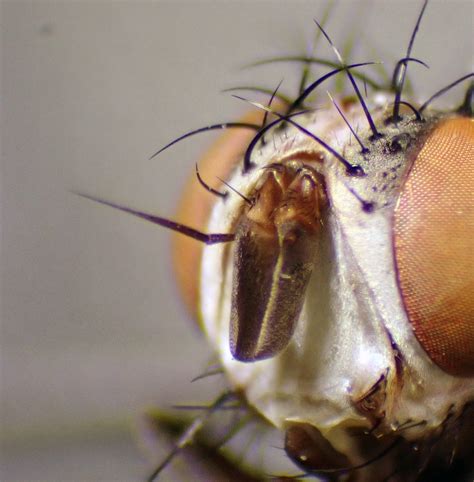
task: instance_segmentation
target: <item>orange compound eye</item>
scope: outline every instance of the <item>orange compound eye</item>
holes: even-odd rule
[[[440,122],[428,136],[414,161],[399,198],[394,217],[394,249],[400,289],[410,323],[418,340],[428,355],[441,369],[454,376],[474,376],[474,120],[464,117],[457,117]]]
[[[247,129],[231,129],[222,134],[199,161],[199,170],[203,178],[214,188],[219,189],[221,184],[218,178],[227,179],[235,164],[240,161],[247,146],[255,134],[255,131]],[[175,233],[173,237],[172,248],[174,269],[179,288],[188,309],[192,315],[196,315],[198,310],[198,296],[200,267],[203,244],[191,238]],[[176,220],[183,224],[191,226],[199,230],[206,231],[207,225],[212,207],[216,200],[215,196],[205,190],[194,174],[188,181],[177,210]],[[250,112],[239,121],[239,122],[260,124],[262,120],[262,113],[256,112]]]

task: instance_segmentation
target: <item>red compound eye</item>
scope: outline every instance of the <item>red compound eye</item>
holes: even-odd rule
[[[394,224],[394,246],[399,285],[409,320],[418,340],[428,355],[441,369],[455,376],[474,376],[474,119],[456,117],[441,122],[429,135],[417,155],[409,172],[395,211]]]

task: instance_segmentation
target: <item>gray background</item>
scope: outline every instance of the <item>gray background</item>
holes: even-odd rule
[[[76,189],[161,215],[172,216],[183,183],[200,153],[212,140],[212,134],[187,140],[152,161],[147,158],[158,148],[181,133],[206,124],[234,119],[247,108],[219,91],[225,87],[249,83],[273,87],[284,77],[284,88],[290,92],[298,76],[298,67],[281,64],[258,70],[240,71],[245,62],[282,53],[304,53],[314,33],[313,17],[322,17],[321,1],[196,2],[24,2],[2,2],[2,259],[1,405],[2,480],[140,480],[150,467],[131,439],[129,426],[145,407],[211,398],[217,393],[207,382],[192,385],[188,382],[204,368],[211,353],[204,339],[196,332],[179,300],[171,273],[168,232],[149,224],[74,196],[67,190]],[[430,63],[431,71],[412,65],[413,80],[422,100],[439,88],[472,69],[473,2],[454,0],[430,3],[412,54]],[[351,28],[359,28],[357,61],[385,59],[389,67],[403,54],[421,2],[339,2],[327,27],[340,46]],[[446,105],[461,98],[462,87],[439,102]],[[323,43],[319,51],[328,58],[332,54]]]

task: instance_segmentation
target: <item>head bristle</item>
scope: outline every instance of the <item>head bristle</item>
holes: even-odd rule
[[[423,16],[428,2],[428,0],[424,0],[424,2],[416,23],[411,35],[405,58],[404,58],[400,64],[400,69],[398,72],[397,78],[395,82],[395,93],[394,106],[392,114],[392,119],[396,122],[399,118],[399,113],[401,97],[405,80],[407,68],[407,59],[411,59],[411,53],[415,38],[417,33]],[[398,62],[394,72],[394,76],[399,64]]]
[[[160,149],[151,156],[150,159],[151,160],[165,150],[184,139],[192,136],[197,134],[213,130],[218,130],[232,128],[244,128],[258,131],[261,127],[259,125],[250,123],[234,122],[226,122],[224,123],[214,124],[197,129],[189,132],[177,138]]]
[[[348,65],[344,67],[340,67],[335,69],[324,75],[319,78],[307,87],[292,103],[288,109],[287,113],[290,113],[296,109],[302,106],[304,101],[310,94],[314,92],[317,87],[330,78],[340,72],[354,68],[370,65],[374,65],[374,62],[367,62],[365,63],[360,63]]]
[[[333,50],[341,66],[346,72],[349,79],[352,85],[366,117],[370,128],[372,132],[372,139],[376,139],[382,136],[378,131],[373,120],[369,110],[363,98],[352,74],[350,70],[349,70],[337,48],[332,41],[321,25],[315,20],[314,21],[325,37]]]
[[[361,147],[362,151],[362,153],[368,152],[368,149],[365,147],[360,138],[355,131],[342,111],[333,98],[329,92],[328,91],[328,95],[333,104],[342,118]]]
[[[197,176],[198,181],[206,190],[212,194],[222,198],[226,198],[228,194],[227,192],[221,192],[209,186],[202,178],[199,172],[197,162],[195,165],[196,178]]]
[[[346,168],[348,174],[353,175],[362,175],[364,174],[360,166],[350,164],[346,159],[333,148],[327,144],[324,140],[314,134],[301,125],[296,122],[289,116],[285,116],[273,111],[269,108],[260,104],[238,96],[233,96],[241,100],[249,103],[260,109],[265,110],[269,110],[273,114],[283,121],[285,121],[292,125],[309,137],[314,140],[338,159]]]
[[[470,73],[460,78],[441,89],[434,94],[424,103],[422,105],[419,110],[421,114],[431,102],[445,93],[460,83],[470,78],[474,77],[474,73]]]
[[[159,217],[151,214],[139,211],[117,204],[92,196],[73,191],[73,193],[82,197],[127,213],[174,231],[175,231],[189,237],[208,245],[233,241],[235,237],[234,234],[225,234],[219,233],[207,234],[185,225],[173,221],[166,218]]]

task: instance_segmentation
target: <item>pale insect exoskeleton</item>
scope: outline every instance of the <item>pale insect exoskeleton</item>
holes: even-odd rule
[[[151,475],[152,480],[181,449],[191,443],[209,415],[231,399],[236,399],[283,433],[285,452],[301,471],[300,476],[332,480],[391,481],[472,480],[474,469],[474,206],[474,138],[472,73],[467,75],[421,103],[406,100],[404,88],[408,64],[421,61],[412,56],[412,47],[426,6],[424,2],[415,24],[406,54],[395,66],[392,83],[367,95],[358,85],[371,83],[363,64],[348,64],[336,48],[326,74],[309,84],[303,84],[295,100],[280,99],[278,106],[253,104],[270,116],[252,115],[240,122],[213,126],[188,133],[170,144],[206,129],[230,128],[201,164],[216,165],[216,175],[225,179],[220,190],[213,190],[201,177],[184,195],[183,208],[190,220],[206,220],[206,233],[163,218],[100,201],[188,236],[175,239],[178,277],[187,303],[198,316],[226,374],[230,389],[187,429],[166,461]],[[324,82],[337,75],[346,77],[354,92],[328,100],[326,107],[312,110],[308,100],[316,90],[325,97]],[[463,82],[469,86],[462,102],[448,112],[436,110],[436,101],[445,91]],[[253,466],[247,477],[263,481],[266,473]],[[234,474],[225,480],[242,480]],[[324,28],[317,26],[331,44]]]

